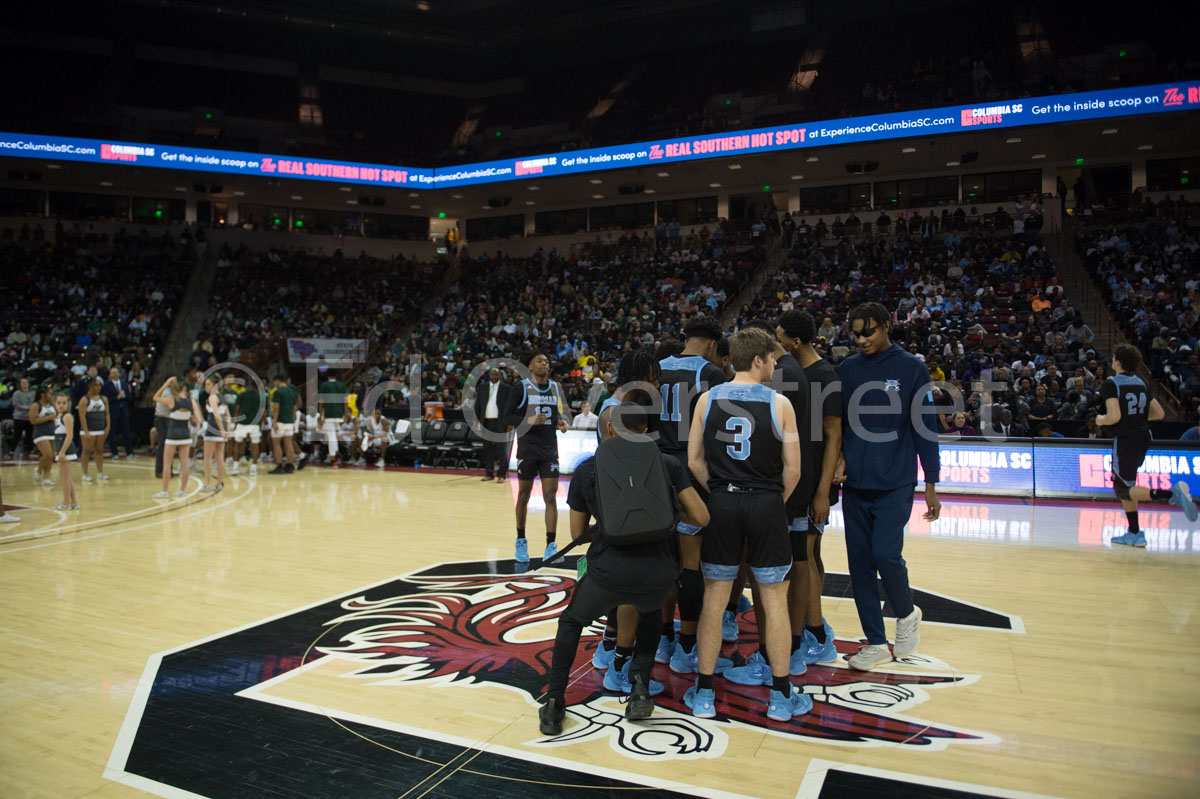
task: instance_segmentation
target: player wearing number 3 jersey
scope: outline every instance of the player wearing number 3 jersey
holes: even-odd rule
[[[708,486],[710,521],[701,544],[701,568],[706,584],[698,636],[697,684],[685,693],[684,701],[697,717],[708,718],[716,715],[713,677],[722,640],[721,620],[743,556],[757,584],[765,617],[765,640],[772,686],[766,715],[773,720],[786,721],[811,709],[812,700],[794,688],[789,679],[791,633],[787,603],[788,577],[793,562],[785,506],[800,477],[801,459],[795,414],[790,402],[763,383],[771,380],[775,366],[776,338],[760,329],[750,326],[730,338],[730,357],[737,377],[702,394],[695,407],[689,439],[689,465],[694,475]]]
[[[1138,524],[1138,501],[1166,502],[1182,507],[1190,522],[1197,519],[1197,510],[1186,483],[1178,480],[1171,489],[1153,489],[1136,485],[1137,475],[1153,440],[1147,422],[1163,418],[1164,412],[1157,400],[1150,399],[1146,384],[1135,374],[1142,361],[1140,352],[1134,346],[1122,345],[1115,348],[1112,361],[1113,375],[1101,386],[1100,397],[1105,411],[1095,419],[1097,424],[1110,428],[1113,435],[1112,476],[1113,490],[1124,506],[1129,526],[1128,533],[1113,538],[1111,543],[1145,547],[1147,542]]]

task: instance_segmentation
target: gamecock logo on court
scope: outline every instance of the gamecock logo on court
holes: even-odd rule
[[[891,671],[858,672],[840,664],[810,666],[806,676],[794,679],[814,699],[814,711],[787,724],[766,719],[767,687],[750,687],[719,680],[717,719],[695,719],[681,699],[695,677],[676,674],[658,664],[653,677],[666,685],[651,720],[627,723],[618,697],[603,690],[603,674],[586,662],[599,642],[598,630],[585,631],[567,696],[568,715],[562,736],[532,740],[534,745],[559,746],[606,738],[613,749],[633,758],[715,758],[724,752],[729,735],[739,728],[751,728],[811,742],[863,746],[899,745],[918,749],[939,749],[953,743],[997,743],[995,736],[906,717],[904,713],[932,698],[928,690],[973,684],[980,677],[957,673],[940,661],[920,656],[907,658]],[[565,608],[576,579],[559,573],[543,572],[521,575],[473,574],[466,570],[484,564],[461,564],[462,574],[408,577],[391,596],[373,599],[362,596],[342,601],[343,614],[325,622],[336,644],[318,647],[319,653],[361,665],[349,676],[402,690],[416,686],[465,685],[518,689],[531,705],[530,730],[536,730],[535,708],[544,691],[551,661],[555,620]],[[741,618],[740,652],[747,656],[757,645],[758,634],[752,611]],[[838,652],[856,652],[859,642],[838,640]]]

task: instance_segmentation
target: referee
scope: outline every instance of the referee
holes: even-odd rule
[[[850,328],[861,352],[842,361],[837,370],[842,383],[843,408],[843,506],[848,563],[857,611],[868,644],[847,661],[852,668],[864,671],[893,660],[888,647],[877,581],[881,580],[897,619],[894,654],[901,658],[917,651],[921,610],[914,605],[902,551],[904,530],[911,514],[918,456],[925,474],[926,521],[938,519],[941,509],[935,486],[941,476],[934,407],[925,364],[890,340],[891,316],[881,304],[869,302],[857,306],[850,312]]]

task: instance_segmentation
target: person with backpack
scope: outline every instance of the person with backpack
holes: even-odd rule
[[[626,676],[630,694],[624,717],[633,720],[649,718],[653,710],[650,675],[660,627],[662,604],[675,587],[681,571],[676,526],[681,520],[704,527],[709,521],[708,511],[692,485],[686,466],[674,457],[661,454],[653,439],[647,435],[648,408],[628,402],[606,409],[599,419],[601,442],[595,455],[577,465],[568,490],[571,537],[576,540],[591,532],[593,536],[568,608],[560,616],[545,701],[539,712],[540,730],[545,735],[560,735],[565,714],[565,692],[583,628],[618,605],[633,605],[639,614],[634,652],[619,646],[611,670]],[[588,529],[593,517],[598,523]]]

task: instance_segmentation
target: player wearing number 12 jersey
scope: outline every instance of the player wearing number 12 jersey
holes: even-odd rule
[[[549,358],[539,352],[528,361],[531,377],[521,380],[510,393],[504,419],[509,431],[517,430],[518,492],[516,507],[517,538],[515,548],[515,560],[521,564],[529,561],[525,531],[528,504],[535,477],[541,477],[543,498],[545,502],[546,544],[544,560],[556,554],[557,494],[559,471],[556,430],[564,432],[569,428],[564,415],[563,389],[559,383],[549,379]]]
[[[1157,400],[1150,399],[1146,384],[1135,374],[1142,361],[1139,349],[1129,345],[1115,347],[1112,362],[1113,375],[1101,386],[1100,397],[1105,412],[1096,418],[1097,424],[1111,428],[1113,436],[1112,473],[1113,490],[1124,506],[1129,526],[1128,533],[1113,537],[1112,543],[1143,547],[1147,544],[1145,534],[1140,531],[1138,520],[1138,501],[1168,502],[1182,508],[1190,521],[1196,521],[1197,511],[1186,482],[1177,481],[1171,489],[1152,489],[1136,485],[1137,473],[1153,440],[1147,422],[1163,418],[1164,412]]]

